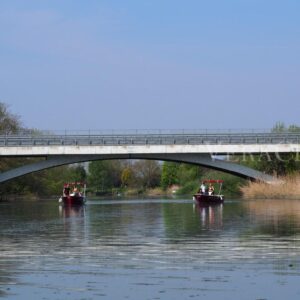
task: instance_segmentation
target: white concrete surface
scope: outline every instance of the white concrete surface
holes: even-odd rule
[[[264,144],[242,145],[234,145],[230,144],[226,145],[219,145],[213,144],[215,145],[112,145],[114,146],[106,145],[76,146],[50,146],[0,146],[0,156],[37,156],[60,155],[91,155],[114,154],[151,154],[188,153],[197,153],[202,154],[206,153],[215,154],[229,154],[234,153],[238,154],[247,153],[278,153],[291,152],[295,153],[300,152],[300,144]]]

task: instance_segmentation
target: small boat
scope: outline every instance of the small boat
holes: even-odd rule
[[[223,180],[203,180],[200,188],[198,192],[197,193],[193,195],[193,200],[198,202],[202,204],[207,203],[223,203],[224,201],[224,195],[221,194]],[[215,194],[213,184],[218,182],[219,186],[219,190],[218,194]],[[209,188],[207,189],[205,185],[207,183],[209,183]]]
[[[83,205],[86,201],[86,183],[78,182],[73,182],[71,183],[65,183],[63,189],[63,194],[59,199],[59,203],[65,205]]]

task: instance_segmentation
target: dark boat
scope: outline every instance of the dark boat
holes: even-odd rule
[[[203,204],[206,203],[223,203],[224,201],[224,195],[221,194],[222,184],[223,184],[223,180],[204,180],[203,182],[202,180],[202,185],[199,190],[196,194],[193,195],[193,200],[198,202],[199,203]],[[219,184],[219,191],[217,195],[214,194],[214,189],[212,185],[212,184],[217,183]],[[205,189],[207,188],[201,188],[203,186],[205,187],[205,183],[209,183],[210,185],[210,190]]]
[[[86,191],[86,184],[81,182],[75,182],[73,183],[65,183],[63,189],[63,194],[59,199],[59,203],[69,206],[74,205],[83,205],[86,201],[86,195],[85,197]]]
[[[206,195],[198,193],[197,193],[193,196],[194,200],[195,200],[202,203],[223,203],[224,201],[224,196],[222,195]]]

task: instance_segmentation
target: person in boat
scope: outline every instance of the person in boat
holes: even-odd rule
[[[73,192],[75,196],[82,196],[82,194],[80,190],[78,189],[80,188],[75,187]]]
[[[205,194],[206,192],[206,187],[203,181],[200,187],[200,192],[201,194]]]
[[[211,184],[210,183],[208,190],[208,194],[210,195],[214,195],[214,186]]]
[[[72,192],[71,196],[75,196],[78,195],[78,188],[76,187],[74,187],[72,191]]]
[[[67,185],[66,188],[65,186],[63,192],[64,196],[68,196],[70,193],[70,189]]]

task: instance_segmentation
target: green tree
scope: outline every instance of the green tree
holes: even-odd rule
[[[162,168],[161,177],[160,183],[162,188],[165,190],[170,186],[174,184],[179,184],[179,179],[178,174],[180,165],[179,163],[169,162],[163,162]]]
[[[4,103],[0,102],[0,134],[4,134],[3,135],[7,134],[16,133],[21,127],[21,123],[19,117],[13,114],[8,110],[8,106]]]
[[[158,186],[160,182],[161,171],[160,170],[160,166],[158,162],[153,160],[140,160],[134,163],[134,170],[137,182],[138,183],[140,187],[147,188],[152,188]]]
[[[261,160],[261,165],[260,167],[268,173],[277,175],[282,176],[299,172],[300,164],[298,159],[298,155],[295,153],[273,153],[271,154],[262,155]],[[300,127],[294,124],[290,125],[291,126],[286,127],[284,123],[280,122],[277,122],[271,131],[274,133],[279,133],[283,132],[290,133],[300,133]]]
[[[72,181],[83,182],[85,182],[87,178],[87,174],[85,169],[84,166],[79,164],[80,165],[77,165],[70,167],[70,171],[72,179]]]
[[[134,174],[132,168],[131,168],[127,166],[128,167],[126,167],[122,170],[121,177],[122,186],[125,187],[131,186],[133,184],[134,178]]]
[[[94,189],[98,191],[106,191],[111,189],[114,187],[121,187],[121,180],[120,176],[121,172],[121,165],[119,161],[105,161],[99,160],[101,161],[94,161],[89,164],[89,173],[88,178],[89,186]]]
[[[277,122],[273,127],[271,130],[272,133],[284,133],[282,132],[291,133],[300,133],[300,127],[298,125],[292,124],[287,127],[286,126],[283,122]]]
[[[271,132],[276,133],[281,133],[286,131],[286,127],[284,123],[282,122],[277,122],[273,127],[271,130]]]
[[[195,165],[183,163],[179,166],[178,172],[179,184],[183,186],[184,185],[191,182],[192,181],[199,181],[204,172],[204,170],[202,167]]]
[[[239,158],[241,163],[258,170],[269,174],[273,174],[279,176],[283,176],[293,174],[299,172],[300,168],[299,155],[296,153],[262,153],[258,155],[249,154]],[[281,122],[277,122],[270,132],[275,133],[300,133],[300,127],[294,124],[287,127]]]

